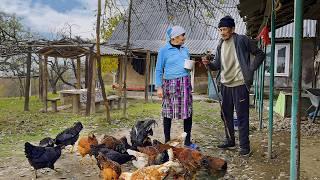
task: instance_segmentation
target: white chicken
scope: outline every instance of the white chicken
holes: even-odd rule
[[[178,162],[173,161],[169,161],[165,163],[160,165],[154,165],[146,167],[139,169],[132,173],[128,172],[124,172],[120,175],[119,179],[122,180],[142,180],[140,179],[149,180],[160,180],[164,179],[171,174],[172,175],[180,174],[184,169],[182,165]]]
[[[137,168],[140,169],[138,168],[142,168],[148,165],[149,157],[149,156],[143,153],[129,149],[127,151],[129,155],[135,156],[136,158],[136,160],[132,160],[133,165]]]

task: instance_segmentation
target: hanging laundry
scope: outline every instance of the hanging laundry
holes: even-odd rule
[[[131,65],[132,65],[134,70],[141,75],[144,75],[145,69],[145,59],[143,58],[133,58],[132,61]]]

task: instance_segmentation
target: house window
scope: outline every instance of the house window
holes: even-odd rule
[[[290,54],[290,44],[288,43],[280,43],[275,45],[275,54],[274,71],[274,75],[282,77],[280,76],[288,77],[289,75]],[[271,52],[271,45],[268,45],[266,51],[266,64],[265,68],[266,76],[270,76],[270,70]]]

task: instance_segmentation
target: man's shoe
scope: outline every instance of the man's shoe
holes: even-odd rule
[[[225,142],[224,143],[217,146],[218,148],[225,149],[234,149],[235,148],[235,144],[236,143],[227,141]]]
[[[251,155],[252,151],[251,152],[250,148],[241,148],[239,152],[239,155],[245,157],[249,157]]]

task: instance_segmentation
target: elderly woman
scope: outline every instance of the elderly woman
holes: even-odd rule
[[[185,141],[185,146],[188,146],[192,148],[196,148],[196,145],[191,143],[192,113],[192,94],[191,79],[189,70],[184,68],[184,63],[186,59],[190,59],[189,49],[183,45],[185,41],[185,31],[182,27],[178,26],[174,26],[167,30],[167,39],[168,41],[164,47],[160,48],[158,55],[156,67],[156,80],[157,96],[162,99],[162,111],[165,142],[170,141],[170,137],[171,123],[172,119],[183,119],[184,123],[184,130],[187,134]]]

